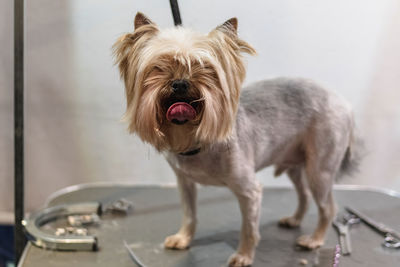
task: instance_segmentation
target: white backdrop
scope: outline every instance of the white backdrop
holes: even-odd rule
[[[111,56],[111,46],[120,34],[133,30],[133,19],[136,12],[141,11],[162,27],[171,27],[173,23],[168,0],[139,0],[29,0],[26,10],[26,206],[28,210],[40,207],[48,195],[57,190],[72,184],[100,181],[128,182],[138,184],[167,184],[176,183],[173,174],[164,160],[154,150],[126,132],[126,125],[119,122],[125,106],[123,87]],[[248,72],[246,83],[274,76],[298,76],[310,78],[340,93],[353,104],[359,129],[366,141],[368,154],[364,160],[361,171],[356,177],[342,181],[346,183],[366,184],[400,190],[400,101],[400,3],[395,0],[352,0],[320,1],[316,0],[244,1],[181,0],[179,4],[184,25],[206,33],[230,17],[236,16],[239,20],[239,35],[255,47],[260,55],[248,59]],[[0,221],[11,220],[13,184],[12,93],[12,1],[0,0],[0,140]],[[272,180],[270,169],[258,174],[265,185],[289,183],[287,178]]]

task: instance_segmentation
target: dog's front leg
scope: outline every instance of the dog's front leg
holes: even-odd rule
[[[165,239],[164,246],[171,249],[184,249],[188,248],[193,238],[195,232],[196,224],[196,184],[181,175],[177,174],[177,180],[178,186],[180,193],[183,211],[183,217],[181,227],[179,231],[176,234],[169,236]]]
[[[239,246],[236,252],[229,258],[229,266],[247,266],[252,264],[254,259],[255,249],[260,238],[259,231],[259,223],[262,194],[262,187],[253,175],[251,178],[241,180],[238,184],[230,186],[231,189],[238,199],[242,216],[242,223]]]

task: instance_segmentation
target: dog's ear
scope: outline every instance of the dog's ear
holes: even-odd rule
[[[221,31],[225,33],[237,35],[238,21],[239,20],[235,17],[233,17],[225,22],[221,25],[217,26],[216,30],[217,30]]]
[[[140,56],[142,50],[146,45],[150,39],[154,37],[159,30],[156,24],[154,23],[144,15],[142,13],[138,12],[135,17],[134,22],[135,29],[134,32],[125,34],[118,39],[113,46],[113,51],[115,62],[119,66],[121,77],[125,80],[127,93],[132,89],[134,81],[133,77],[127,75],[129,68],[138,68],[138,60]]]
[[[134,22],[134,29],[136,30],[142,26],[150,24],[154,24],[150,19],[146,17],[143,13],[139,12],[138,12],[135,17]]]
[[[217,39],[220,41],[223,40],[231,40],[227,43],[233,44],[232,43],[236,44],[234,47],[235,51],[237,51],[247,53],[251,55],[255,55],[256,53],[255,49],[250,45],[246,42],[239,38],[237,33],[238,25],[238,20],[235,16],[222,24],[218,26],[212,31],[209,34],[210,37],[214,37],[221,36],[221,34],[226,37]]]

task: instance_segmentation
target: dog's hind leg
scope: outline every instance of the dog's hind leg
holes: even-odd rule
[[[293,216],[285,217],[279,220],[279,225],[283,227],[292,228],[299,226],[305,214],[308,209],[310,196],[311,196],[310,190],[307,183],[305,175],[301,166],[293,167],[287,170],[286,172],[288,176],[293,183],[296,190],[298,199],[298,203],[297,208]]]
[[[300,236],[297,240],[297,244],[302,247],[309,249],[314,249],[319,247],[324,244],[325,235],[328,228],[335,214],[336,210],[331,190],[325,190],[321,188],[323,192],[317,192],[319,186],[314,186],[311,190],[313,193],[314,198],[317,204],[319,216],[317,227],[312,235],[306,235]]]
[[[318,223],[314,233],[310,236],[306,235],[302,236],[297,239],[297,244],[305,248],[314,249],[323,245],[326,232],[336,212],[336,208],[333,197],[332,190],[333,182],[337,172],[338,166],[334,157],[330,157],[330,159],[324,158],[320,158],[321,161],[315,160],[310,160],[307,164],[306,168],[307,180],[318,209]],[[326,163],[331,161],[330,167],[328,169]],[[331,152],[335,155],[334,151]]]

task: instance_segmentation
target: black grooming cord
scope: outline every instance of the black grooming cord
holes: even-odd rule
[[[170,0],[170,4],[173,17],[175,26],[179,26],[182,25],[182,20],[181,20],[179,8],[177,0]]]

